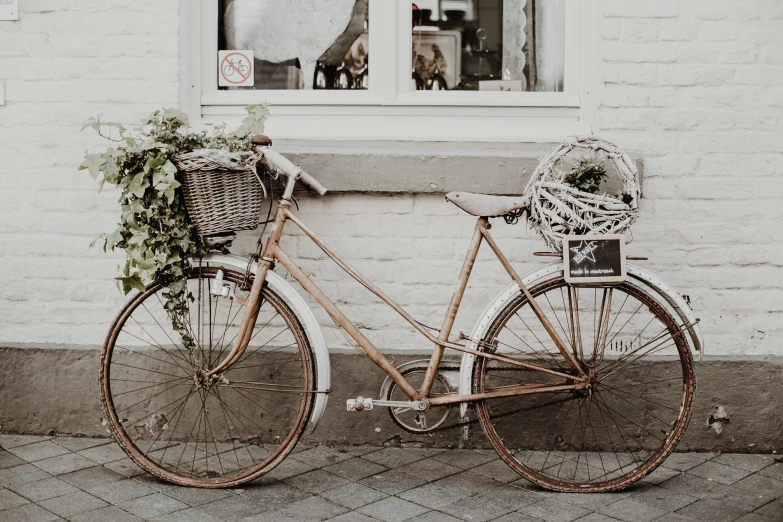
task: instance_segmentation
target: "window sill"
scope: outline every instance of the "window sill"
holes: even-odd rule
[[[420,91],[404,93],[396,97],[387,99],[371,91],[309,90],[263,90],[241,89],[204,93],[201,97],[201,104],[207,106],[242,106],[266,101],[275,106],[295,105],[316,106],[385,106],[484,107],[522,107],[578,108],[580,104],[580,96],[563,93],[535,92],[516,92]]]
[[[267,124],[267,134],[277,139],[306,140],[333,140],[337,137],[347,142],[382,141],[520,143],[528,142],[537,143],[559,142],[570,136],[591,134],[591,126],[580,119],[580,108],[564,107],[459,107],[437,106],[368,106],[346,105],[321,106],[272,104],[270,110],[272,115]],[[245,113],[242,105],[222,106],[201,106],[202,123],[227,123],[230,127],[237,126]]]
[[[555,148],[558,143],[484,143],[468,142],[458,143],[391,141],[366,141],[362,142],[293,140],[274,140],[274,147],[317,178],[333,193],[363,192],[368,193],[423,193],[442,194],[454,190],[493,194],[521,194],[543,155]],[[632,154],[641,175],[643,165],[640,157]]]

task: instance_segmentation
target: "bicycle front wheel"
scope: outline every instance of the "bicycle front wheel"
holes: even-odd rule
[[[218,378],[204,379],[204,374],[221,362],[237,338],[244,309],[231,295],[245,299],[249,293],[239,288],[245,274],[222,268],[229,296],[213,296],[209,292],[218,268],[193,269],[186,283],[191,297],[187,325],[174,329],[165,309],[167,289],[159,283],[154,283],[130,300],[112,325],[103,350],[100,376],[103,406],[107,421],[121,448],[141,467],[160,478],[177,484],[201,487],[227,487],[251,480],[271,470],[289,454],[304,431],[313,406],[314,364],[306,334],[294,313],[282,299],[266,286],[262,290],[262,303],[249,346],[240,359]],[[194,343],[183,343],[182,330]]]
[[[558,277],[542,282],[530,289],[532,295],[590,379],[588,388],[490,399],[476,404],[476,410],[483,428],[502,459],[525,478],[547,489],[571,492],[602,492],[622,489],[650,473],[672,452],[687,426],[696,389],[691,356],[685,337],[689,325],[680,324],[648,293],[629,282],[611,287],[572,287]],[[525,296],[521,294],[501,311],[481,344],[481,350],[491,350],[576,377],[578,372],[569,365],[537,318]],[[529,370],[479,357],[474,370],[474,391],[480,393],[508,386],[531,384],[572,384],[576,381],[534,370]]]

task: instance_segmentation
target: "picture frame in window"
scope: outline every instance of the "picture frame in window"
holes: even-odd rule
[[[444,78],[448,91],[461,82],[462,36],[459,31],[445,30],[432,30],[425,27],[414,29],[412,36],[412,47],[411,52],[413,68],[427,85],[434,75],[438,73]],[[441,64],[445,64],[445,70],[442,70]]]

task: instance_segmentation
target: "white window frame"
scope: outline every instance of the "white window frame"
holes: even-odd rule
[[[370,0],[370,88],[366,91],[306,90],[217,90],[218,0],[181,0],[183,12],[183,82],[187,81],[183,103],[193,119],[201,122],[238,120],[247,104],[270,102],[272,115],[266,128],[270,135],[283,139],[334,140],[470,141],[481,142],[536,142],[559,141],[570,135],[590,134],[591,128],[596,61],[594,52],[595,0],[566,0],[565,41],[565,75],[563,92],[410,91],[411,52],[411,17],[410,0]],[[396,45],[383,45],[391,40]]]

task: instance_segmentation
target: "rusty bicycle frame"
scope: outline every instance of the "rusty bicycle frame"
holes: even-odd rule
[[[207,373],[206,378],[224,372],[240,359],[249,344],[260,307],[260,296],[267,272],[278,261],[294,278],[358,344],[367,356],[393,380],[411,401],[422,401],[429,406],[469,402],[498,397],[506,397],[537,393],[586,389],[590,377],[576,358],[576,347],[566,345],[489,233],[491,226],[486,217],[479,217],[454,291],[437,337],[432,334],[389,297],[352,267],[291,212],[291,197],[296,179],[292,175],[287,182],[285,192],[278,203],[270,235],[264,247],[250,293],[245,302],[247,309],[242,320],[237,340],[225,359]],[[560,372],[530,362],[492,353],[472,349],[448,340],[482,241],[486,241],[510,277],[517,283],[540,322],[569,365],[576,371],[576,375]],[[335,262],[341,266],[400,315],[428,340],[435,345],[420,389],[416,389],[315,284],[285,252],[279,243],[286,221],[292,221]],[[505,386],[483,393],[464,395],[449,393],[429,397],[444,352],[446,348],[527,369],[546,373],[564,380],[551,383]]]

